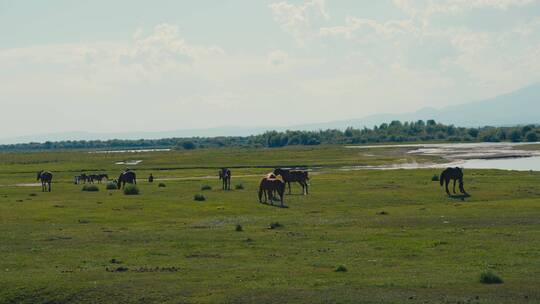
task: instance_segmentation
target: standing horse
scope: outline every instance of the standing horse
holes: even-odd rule
[[[442,187],[444,183],[445,185],[446,192],[450,197],[450,192],[448,188],[450,181],[453,180],[453,192],[455,195],[456,191],[456,181],[459,181],[459,189],[462,194],[468,195],[464,188],[463,177],[463,172],[461,168],[455,167],[457,168],[448,168],[443,171],[440,176],[440,184]]]
[[[290,170],[278,168],[273,171],[273,173],[282,177],[284,182],[288,185],[289,193],[291,195],[291,187],[290,182],[298,182],[302,187],[302,194],[307,195],[308,193],[308,185],[309,179],[308,172],[304,170]]]
[[[53,175],[51,172],[45,171],[41,170],[43,171],[38,172],[37,175],[37,180],[41,180],[42,188],[42,192],[45,192],[48,185],[48,192],[51,192],[51,186]]]
[[[89,176],[84,173],[82,173],[79,177],[79,178],[78,182],[80,183],[81,181],[85,183],[86,185],[86,183],[89,178]]]
[[[109,178],[107,174],[98,174],[96,175],[92,175],[92,179],[97,181],[98,183],[102,183],[102,182],[105,177],[108,181],[109,179]]]
[[[219,172],[219,179],[222,180],[222,189],[225,190],[230,190],[231,175],[231,171],[227,168],[222,168]]]
[[[118,189],[122,189],[124,188],[126,183],[133,184],[137,184],[136,181],[136,174],[132,171],[127,170],[123,172],[122,172],[118,178],[117,183],[117,185]]]
[[[284,201],[285,183],[278,179],[274,178],[264,177],[260,183],[258,195],[259,201],[261,203],[263,203],[262,199],[263,193],[265,198],[265,203],[269,199],[271,204],[273,205],[274,193],[278,194],[280,199],[281,207],[284,207]]]

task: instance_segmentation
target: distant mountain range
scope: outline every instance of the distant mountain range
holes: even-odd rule
[[[438,109],[434,108],[424,108],[416,112],[401,114],[377,114],[358,119],[298,125],[277,128],[273,127],[239,127],[229,126],[217,128],[201,129],[191,129],[157,132],[102,133],[78,132],[71,132],[33,135],[9,138],[0,138],[0,144],[72,140],[145,139],[153,139],[178,137],[244,136],[262,133],[267,130],[275,130],[280,131],[288,129],[295,130],[343,129],[350,126],[358,128],[369,127],[394,120],[407,121],[425,120],[432,119],[442,123],[468,127],[521,125],[528,124],[540,124],[540,82],[512,92],[488,99]]]

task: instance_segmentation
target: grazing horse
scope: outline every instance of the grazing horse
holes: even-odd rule
[[[118,178],[117,183],[118,190],[119,189],[124,188],[126,183],[134,184],[138,184],[136,182],[136,174],[132,171],[123,171]]]
[[[261,203],[263,203],[262,199],[263,193],[265,198],[265,203],[269,199],[271,204],[273,205],[274,193],[278,194],[280,199],[281,207],[284,207],[284,201],[285,183],[279,179],[273,178],[264,177],[260,183],[258,195],[259,201]]]
[[[455,195],[456,191],[456,181],[459,181],[459,189],[462,194],[468,195],[464,188],[463,177],[463,172],[461,168],[455,167],[457,168],[448,168],[443,171],[440,176],[440,184],[442,187],[444,183],[445,185],[446,192],[450,197],[450,192],[448,188],[448,186],[451,180],[453,180],[453,192]]]
[[[37,180],[41,180],[42,188],[42,192],[45,192],[48,185],[48,192],[51,192],[51,184],[53,176],[52,172],[44,171],[43,170],[37,173]]]
[[[222,180],[222,189],[225,190],[230,190],[231,172],[228,168],[222,168],[219,172],[219,179]]]
[[[302,187],[302,194],[307,195],[308,193],[308,185],[309,180],[308,171],[302,170],[290,170],[278,168],[273,171],[276,176],[278,175],[282,177],[284,182],[288,185],[289,193],[291,195],[291,187],[290,182],[298,182]]]

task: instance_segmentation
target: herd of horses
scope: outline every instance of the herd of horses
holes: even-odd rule
[[[277,198],[280,202],[282,207],[284,206],[284,198],[286,187],[288,185],[288,194],[291,194],[291,183],[298,183],[302,188],[302,195],[308,195],[309,179],[309,175],[307,170],[290,169],[277,168],[263,177],[259,184],[258,197],[260,203],[265,203],[269,201],[272,205]],[[445,186],[446,193],[450,196],[449,185],[453,180],[453,193],[456,194],[456,183],[458,183],[460,193],[464,195],[468,195],[464,188],[463,175],[463,170],[457,167],[455,168],[447,168],[441,174],[439,180],[441,186]],[[118,179],[112,181],[116,184],[118,189],[123,189],[126,184],[137,184],[136,173],[127,168],[119,175]],[[75,177],[75,184],[83,183],[101,183],[103,179],[109,180],[108,174],[92,174],[88,175],[84,174]],[[51,172],[43,170],[37,173],[37,180],[41,182],[43,192],[51,192],[51,186],[53,175]],[[231,176],[232,178],[231,170],[227,168],[221,168],[218,173],[218,177],[222,182],[222,190],[230,190]],[[149,182],[153,182],[153,176],[150,174]]]
[[[90,174],[88,175],[84,173],[81,173],[83,174],[74,177],[74,183],[76,184],[85,183],[83,184],[96,182],[98,183],[102,183],[103,179],[107,179],[108,180],[109,178],[107,174]]]

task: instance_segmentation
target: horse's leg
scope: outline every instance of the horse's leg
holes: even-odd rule
[[[450,192],[448,188],[450,181],[448,178],[446,179],[445,180],[445,186],[446,192],[450,197]]]
[[[453,182],[453,193],[456,194],[456,179],[454,179]]]
[[[287,181],[289,192],[289,196],[291,193],[291,185],[289,180],[288,183]]]
[[[52,182],[50,181],[48,182],[49,192],[51,192],[51,186]]]

